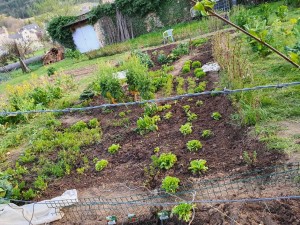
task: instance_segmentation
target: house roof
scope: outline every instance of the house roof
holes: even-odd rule
[[[64,28],[66,28],[71,27],[80,23],[85,22],[88,20],[88,12],[83,14],[82,14],[78,16],[77,17],[76,21],[70,23],[64,26]]]
[[[20,30],[20,31],[27,30],[32,30],[41,31],[42,30],[38,25],[33,23],[34,24],[30,24],[23,26]]]

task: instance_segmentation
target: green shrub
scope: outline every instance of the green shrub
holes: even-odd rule
[[[108,152],[111,154],[115,154],[118,153],[119,149],[120,149],[120,145],[118,144],[113,144],[108,148]]]
[[[136,50],[133,52],[133,56],[134,55],[139,59],[141,63],[145,65],[149,68],[153,67],[154,65],[153,61],[152,61],[150,56],[148,54],[138,50]]]
[[[40,176],[38,176],[34,183],[34,187],[39,190],[43,191],[47,189],[47,183],[45,181],[44,177]]]
[[[103,159],[101,160],[97,162],[96,162],[95,166],[95,170],[99,172],[100,171],[101,171],[108,166],[108,161]]]
[[[99,120],[98,122],[97,118],[94,118],[90,120],[88,124],[89,127],[92,128],[98,128],[100,125]]]
[[[188,141],[186,145],[189,151],[197,151],[201,149],[202,147],[202,145],[200,141],[198,140],[190,140],[192,141]]]
[[[185,136],[192,133],[192,124],[191,123],[187,123],[183,125],[180,127],[180,132]]]
[[[201,62],[199,61],[194,61],[192,64],[192,68],[196,69],[194,68],[200,68],[201,66]]]
[[[36,195],[36,194],[33,189],[30,188],[29,190],[22,192],[23,196],[24,201],[25,200],[29,200],[33,199]]]
[[[179,187],[180,179],[175,177],[167,176],[167,178],[166,176],[162,182],[162,187],[161,185],[162,189],[163,189],[168,193],[176,193],[176,191],[177,191]]]
[[[158,126],[156,124],[159,120],[160,122],[160,117],[158,116],[148,117],[150,116],[144,115],[143,119],[141,116],[137,121],[137,131],[142,135],[146,134],[152,131],[158,130]]]
[[[168,169],[172,168],[177,161],[177,158],[175,154],[169,153],[162,153],[159,157],[155,156],[155,155],[151,157],[152,161],[154,166],[160,168],[160,169],[164,169],[168,170]]]
[[[189,170],[191,170],[193,174],[201,174],[202,172],[206,172],[208,169],[207,165],[206,167],[206,162],[208,161],[201,159],[199,160],[194,160],[190,162],[190,165]]]
[[[172,214],[173,214],[178,216],[180,220],[184,220],[185,222],[189,222],[191,219],[193,210],[195,207],[195,205],[190,204],[186,203],[182,203],[172,208]]]
[[[214,120],[220,120],[222,117],[220,113],[218,112],[213,112],[211,116]]]
[[[213,136],[213,132],[210,130],[203,130],[202,133],[201,137],[202,136],[204,138],[208,138]]]
[[[87,128],[87,124],[83,121],[78,121],[77,123],[73,124],[70,128],[71,131],[76,132],[80,132]]]
[[[47,75],[49,76],[54,75],[56,71],[57,71],[55,67],[49,67],[47,70]]]
[[[204,77],[206,74],[203,70],[202,68],[196,68],[194,71],[194,75],[198,78],[200,79]]]

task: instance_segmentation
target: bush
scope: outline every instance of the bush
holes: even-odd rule
[[[213,136],[213,132],[210,130],[203,130],[202,133],[201,137],[202,136],[204,138],[208,138],[212,136]]]
[[[168,193],[176,193],[176,191],[177,191],[179,187],[180,179],[175,177],[167,176],[167,178],[166,176],[162,182],[162,187],[161,185],[162,189],[163,189]]]
[[[190,165],[189,170],[191,170],[193,174],[201,174],[202,172],[206,172],[208,169],[208,167],[206,167],[206,160],[201,159],[199,160],[194,160],[190,162]]]
[[[108,148],[108,152],[111,154],[115,154],[118,153],[119,149],[120,149],[120,145],[118,144],[113,144]]]
[[[137,50],[133,52],[133,56],[134,55],[139,59],[141,63],[145,65],[149,68],[153,67],[154,65],[153,61],[152,61],[150,56],[146,53],[142,53],[144,52]]]
[[[172,168],[177,161],[177,158],[175,154],[169,153],[162,153],[159,157],[155,156],[152,156],[151,158],[154,166],[160,168],[160,169],[164,169],[168,170],[168,169]]]
[[[157,116],[150,117],[146,115],[145,114],[143,118],[140,117],[137,121],[137,131],[142,135],[146,134],[152,131],[158,130],[158,126],[156,124],[159,120],[160,122],[160,118],[161,117]]]
[[[220,113],[218,112],[213,112],[211,116],[214,120],[220,120],[222,117]]]
[[[193,210],[195,206],[195,205],[190,204],[186,203],[182,203],[172,208],[172,214],[177,215],[179,215],[178,216],[180,220],[184,220],[185,222],[189,222],[191,218]]]
[[[201,149],[202,147],[202,145],[200,141],[198,140],[190,140],[192,141],[188,141],[186,145],[189,151],[197,151]]]
[[[183,125],[180,127],[180,132],[185,136],[192,133],[192,124],[191,123],[187,123]]]
[[[202,68],[196,68],[194,71],[194,75],[198,78],[200,79],[204,77],[206,74],[203,70]]]
[[[196,69],[194,68],[200,68],[201,66],[201,62],[199,61],[194,61],[192,64],[192,68]]]
[[[83,56],[83,54],[78,50],[67,49],[65,53],[65,57],[68,58],[74,59],[76,60],[80,60]]]
[[[108,163],[108,161],[103,159],[101,160],[97,162],[96,162],[95,166],[95,170],[99,172],[100,171],[101,171],[105,168],[107,167]]]

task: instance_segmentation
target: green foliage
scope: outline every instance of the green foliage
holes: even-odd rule
[[[91,90],[85,89],[87,90],[85,90],[80,94],[80,98],[78,99],[83,100],[87,100],[92,99],[95,95],[95,93]]]
[[[83,121],[79,121],[77,122],[70,127],[70,130],[74,132],[80,132],[87,128],[87,124]]]
[[[186,203],[182,203],[172,208],[172,214],[173,214],[178,216],[180,220],[184,220],[185,222],[189,222],[191,219],[193,210],[195,207],[195,205],[190,204]]]
[[[108,166],[108,161],[104,159],[101,160],[97,162],[96,162],[95,166],[95,170],[99,172],[101,171]]]
[[[188,93],[194,93],[195,92],[196,84],[196,78],[192,77],[188,77],[187,82],[188,80]]]
[[[166,64],[170,61],[169,60],[165,54],[159,54],[157,58],[158,63],[162,65],[165,64]]]
[[[251,12],[244,7],[245,6],[238,5],[236,6],[234,6],[232,10],[232,15],[231,17],[233,22],[239,26],[243,28],[245,28],[245,25],[248,24],[252,17],[251,16]]]
[[[190,165],[189,170],[191,170],[193,174],[201,174],[202,172],[206,172],[208,169],[207,165],[206,167],[206,162],[208,161],[201,159],[199,160],[194,160],[190,162]]]
[[[47,70],[47,75],[49,76],[54,75],[56,71],[57,71],[55,67],[49,67]]]
[[[214,135],[212,131],[210,130],[203,130],[202,133],[201,137],[202,136],[204,138],[209,138],[213,136]]]
[[[154,65],[153,61],[152,61],[150,56],[148,54],[138,50],[135,50],[133,53],[133,55],[137,57],[140,61],[141,63],[142,64],[148,67],[149,68],[153,67]]]
[[[169,112],[165,114],[164,118],[167,120],[171,119],[173,115],[172,112]]]
[[[171,74],[167,76],[167,80],[165,85],[164,86],[164,95],[167,96],[171,96],[173,92],[173,77]]]
[[[80,60],[83,56],[82,52],[81,54],[80,51],[76,49],[77,50],[71,49],[66,49],[65,53],[65,57],[68,58],[78,60]]]
[[[183,77],[177,77],[176,80],[178,83],[176,89],[176,91],[178,95],[181,95],[185,94],[184,86],[185,80]]]
[[[282,6],[279,6],[276,12],[275,12],[277,16],[278,17],[279,17],[281,21],[285,21],[288,14],[288,7],[284,5],[280,5]]]
[[[200,82],[198,86],[195,88],[195,92],[198,93],[205,91],[207,84],[207,82],[205,81],[201,82]]]
[[[120,116],[121,118],[126,116],[126,113],[124,112],[120,112],[119,114],[119,118]]]
[[[36,195],[36,194],[33,189],[29,188],[31,189],[29,189],[26,191],[22,192],[24,200],[29,200],[33,199]]]
[[[168,193],[176,193],[176,191],[177,191],[179,187],[180,179],[175,177],[167,176],[163,179],[162,183],[162,187],[161,185],[162,189],[163,189]]]
[[[190,66],[186,65],[184,65],[182,69],[182,72],[185,73],[189,73],[191,69],[190,70]]]
[[[185,136],[192,133],[192,124],[191,123],[187,123],[183,125],[180,127],[180,132]]]
[[[180,57],[189,53],[189,44],[187,43],[180,43],[176,48],[172,50],[171,54],[173,54],[173,57],[176,59],[180,58]]]
[[[121,148],[120,144],[113,144],[108,148],[108,152],[111,154],[115,154],[118,153],[119,149]]]
[[[29,97],[34,101],[32,102],[36,105],[40,104],[46,106],[51,102],[56,99],[60,99],[62,96],[62,89],[59,87],[55,87],[49,86],[44,88],[42,87],[38,87],[34,88],[32,92],[29,95]]]
[[[38,176],[34,183],[35,190],[36,189],[43,191],[47,189],[47,183],[45,182],[45,178],[41,176]]]
[[[53,19],[48,23],[47,27],[47,31],[51,38],[56,41],[63,45],[64,47],[72,49],[75,49],[75,44],[74,44],[71,30],[67,27],[64,27],[67,25],[75,21],[77,18],[73,16],[60,16]]]
[[[202,106],[204,104],[203,101],[199,100],[197,100],[196,105],[198,107]]]
[[[215,1],[209,0],[201,0],[203,1],[198,1],[194,7],[194,9],[200,12],[202,16],[207,16],[209,15],[209,11],[213,10],[214,6],[216,3]]]
[[[97,6],[92,8],[92,10],[88,13],[88,17],[89,21],[91,24],[95,24],[99,19],[105,16],[111,17],[115,15],[116,11],[115,5],[108,3],[103,3],[105,4],[100,4]]]
[[[194,75],[198,78],[200,79],[204,77],[206,74],[203,70],[202,68],[196,68],[194,71]]]
[[[200,68],[202,64],[201,63],[200,61],[196,61],[192,62],[192,68],[196,69],[194,68]]]
[[[213,112],[211,116],[214,120],[220,120],[222,117],[222,115],[218,112]]]
[[[187,117],[187,121],[190,122],[197,120],[198,117],[197,114],[189,112],[187,114],[188,119]]]
[[[167,170],[173,167],[176,162],[177,162],[177,158],[175,154],[171,153],[162,153],[159,157],[155,156],[155,155],[151,157],[153,165],[161,169],[165,169]]]
[[[251,156],[247,151],[244,151],[242,156],[245,163],[250,166],[255,164],[257,161],[257,153],[258,152],[254,151]]]
[[[182,106],[183,109],[186,114],[190,111],[190,105],[186,105]]]
[[[300,0],[286,0],[287,4],[290,5],[297,7],[300,7]]]
[[[268,24],[270,16],[272,12],[272,9],[268,3],[263,3],[265,4],[260,5],[258,12],[262,19],[266,21],[266,24]]]
[[[155,115],[159,110],[157,104],[155,103],[146,103],[144,109],[144,115],[149,116],[150,116],[150,117]]]
[[[166,105],[158,106],[158,111],[161,112],[166,110],[171,109],[172,106],[169,104],[164,104]]]
[[[152,131],[158,130],[157,122],[160,121],[160,117],[158,116],[148,117],[150,116],[144,115],[143,118],[141,116],[137,121],[137,130],[139,134],[143,135],[148,133]]]
[[[100,127],[100,122],[96,119],[98,118],[94,118],[90,120],[88,124],[89,127],[92,128],[96,128]]]
[[[190,140],[192,141],[188,141],[186,145],[189,151],[197,151],[201,149],[202,147],[202,143],[198,140]]]
[[[197,47],[201,47],[200,46],[208,41],[208,39],[204,38],[199,38],[201,39],[196,39],[191,41],[191,46]]]

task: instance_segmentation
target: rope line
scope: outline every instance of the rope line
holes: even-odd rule
[[[0,112],[0,116],[13,116],[25,114],[44,113],[69,113],[77,111],[85,111],[104,108],[111,107],[129,106],[134,105],[140,105],[148,103],[162,102],[169,101],[178,100],[190,97],[195,97],[205,95],[210,95],[225,94],[225,95],[237,93],[241,92],[245,92],[257,90],[269,89],[273,88],[282,89],[280,88],[295,86],[300,85],[300,82],[293,82],[289,83],[284,83],[273,85],[257,86],[249,88],[238,89],[234,89],[234,90],[224,88],[223,90],[213,91],[207,91],[198,93],[179,95],[176,96],[163,98],[147,100],[132,102],[121,103],[113,104],[104,104],[96,106],[85,107],[77,108],[53,109],[53,110],[49,109],[41,110],[18,111],[12,112],[6,112],[4,111]]]

